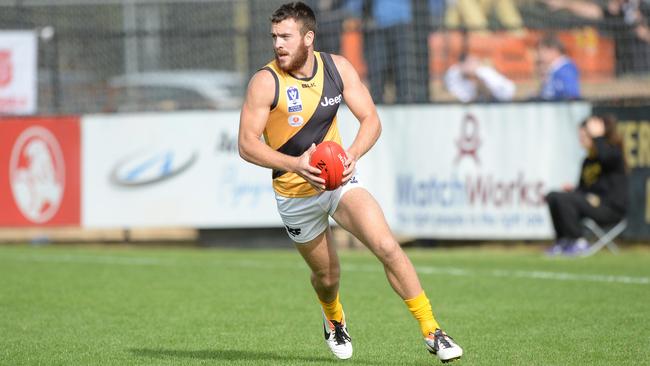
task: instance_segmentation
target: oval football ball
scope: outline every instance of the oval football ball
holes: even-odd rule
[[[316,150],[312,155],[309,164],[321,170],[320,177],[324,179],[326,188],[329,191],[334,190],[341,186],[343,172],[345,168],[344,163],[347,157],[346,153],[340,145],[332,141],[324,141],[316,146]]]

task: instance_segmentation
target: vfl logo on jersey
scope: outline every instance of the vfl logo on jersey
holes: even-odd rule
[[[288,124],[293,127],[301,127],[304,122],[304,120],[302,116],[298,115],[290,115],[288,118]]]
[[[302,111],[302,102],[300,98],[299,89],[295,86],[289,86],[286,91],[287,96],[288,100],[287,102],[288,108],[288,112],[293,113]]]
[[[324,107],[336,105],[341,103],[342,97],[340,93],[339,95],[333,98],[328,98],[325,96],[323,96],[323,99],[321,103],[319,104]]]

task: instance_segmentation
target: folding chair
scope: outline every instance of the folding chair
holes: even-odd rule
[[[586,218],[582,220],[583,225],[597,238],[596,242],[592,244],[589,248],[580,254],[581,257],[587,257],[593,255],[606,246],[613,254],[618,254],[619,249],[614,240],[617,237],[624,231],[627,226],[627,220],[623,219],[615,225],[604,228],[600,226],[593,220],[589,218]]]

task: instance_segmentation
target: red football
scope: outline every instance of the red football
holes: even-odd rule
[[[321,170],[320,177],[324,179],[325,181],[326,190],[334,190],[341,186],[344,167],[344,163],[347,157],[346,153],[340,145],[332,141],[324,141],[316,146],[316,151],[311,155],[310,164],[311,165]]]

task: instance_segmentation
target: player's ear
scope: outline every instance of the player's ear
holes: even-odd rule
[[[305,34],[304,38],[305,46],[307,47],[311,47],[309,46],[313,45],[315,35],[313,31],[309,31]]]

